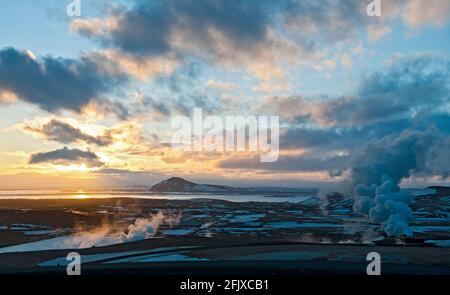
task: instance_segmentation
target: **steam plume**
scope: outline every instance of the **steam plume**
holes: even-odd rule
[[[427,132],[407,130],[396,138],[388,136],[378,141],[371,142],[364,150],[358,158],[357,163],[352,169],[352,180],[354,203],[353,208],[355,212],[368,216],[371,221],[381,223],[383,230],[389,236],[402,235],[413,236],[409,223],[413,217],[412,211],[409,206],[412,201],[412,196],[407,192],[401,191],[399,185],[402,180],[414,175],[438,174],[445,177],[447,168],[443,164],[441,168],[436,166],[434,160],[436,155],[442,152],[439,147],[445,148],[447,139],[444,135],[432,134]]]
[[[161,211],[152,215],[148,218],[138,218],[123,231],[119,233],[114,232],[114,228],[108,225],[105,225],[98,229],[87,231],[82,231],[72,236],[64,237],[63,244],[63,248],[88,248],[94,246],[101,246],[141,240],[152,237],[158,232],[159,227],[163,224],[167,224],[171,226],[175,225],[176,221],[181,218],[178,216],[167,215]]]
[[[181,215],[179,214],[174,215],[170,213],[164,213],[160,211],[156,214],[152,214],[149,218],[137,218],[134,223],[129,225],[126,230],[119,232],[115,229],[114,225],[105,225],[93,230],[82,230],[75,234],[68,236],[64,236],[23,244],[2,248],[0,253],[36,251],[60,249],[79,249],[111,245],[140,240],[152,237],[157,233],[159,228],[162,224],[166,224],[170,226],[174,226],[180,221]]]
[[[120,237],[122,242],[126,242],[140,240],[150,237],[155,235],[160,225],[163,224],[166,217],[160,210],[158,213],[154,215],[150,218],[139,218],[135,220],[134,224],[128,225],[128,233],[121,233]]]

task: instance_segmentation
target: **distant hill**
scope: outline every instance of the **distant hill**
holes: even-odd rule
[[[167,193],[171,192],[184,193],[213,193],[219,194],[223,193],[244,194],[278,194],[282,195],[291,194],[299,195],[314,194],[318,191],[315,189],[300,189],[292,188],[270,187],[248,187],[244,188],[240,187],[233,187],[220,185],[206,184],[200,184],[189,181],[179,177],[173,177],[152,186],[150,190],[153,192],[158,192]]]
[[[236,193],[239,192],[243,192],[244,189],[235,188],[226,186],[205,184],[199,184],[191,182],[179,177],[172,177],[157,184],[152,187],[150,191],[157,192],[204,192],[204,193],[208,192],[219,193],[232,192]]]

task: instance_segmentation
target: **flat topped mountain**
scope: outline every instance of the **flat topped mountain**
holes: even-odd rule
[[[157,184],[152,187],[150,191],[159,192],[218,192],[216,193],[223,192],[237,192],[241,191],[241,189],[219,185],[199,184],[191,182],[179,177],[172,177]]]

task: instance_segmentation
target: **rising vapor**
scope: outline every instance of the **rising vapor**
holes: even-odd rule
[[[407,130],[397,137],[389,136],[377,141],[370,142],[356,160],[357,165],[352,168],[351,179],[353,190],[354,204],[353,208],[355,212],[369,217],[371,221],[381,223],[384,232],[389,236],[395,236],[404,235],[409,237],[414,235],[408,223],[413,219],[412,211],[409,206],[412,201],[412,196],[407,192],[400,189],[399,185],[402,180],[414,175],[439,175],[445,178],[448,174],[447,162],[436,167],[434,159],[444,151],[448,138],[445,134],[434,133],[426,131],[419,131]]]

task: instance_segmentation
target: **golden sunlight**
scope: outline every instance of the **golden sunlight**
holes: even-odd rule
[[[88,195],[82,194],[78,195],[76,195],[72,198],[77,199],[88,199],[92,198]]]
[[[87,167],[86,164],[73,164],[71,165],[58,165],[54,166],[54,169],[61,172],[86,172],[95,171],[99,169],[98,167]]]

